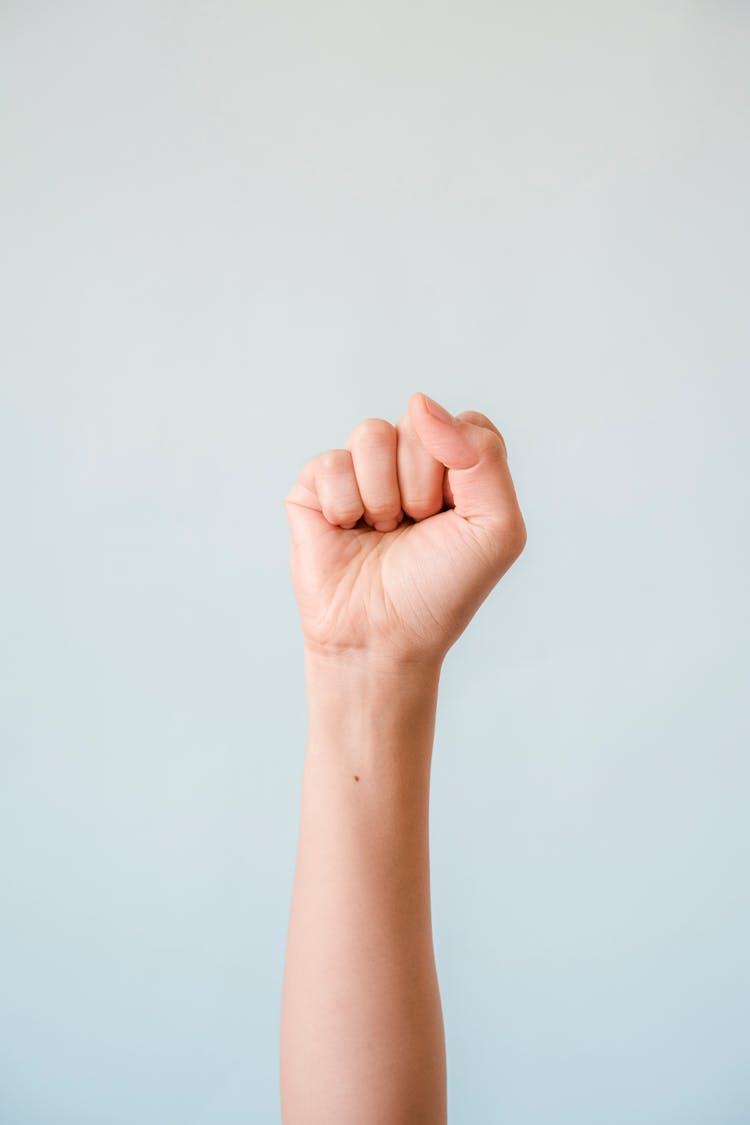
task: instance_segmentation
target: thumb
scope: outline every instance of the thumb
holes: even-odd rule
[[[498,430],[484,415],[468,411],[477,422],[452,415],[424,393],[414,393],[409,402],[409,414],[418,438],[429,454],[445,466],[456,514],[475,524],[501,527],[505,530],[516,529],[525,542],[525,530],[508,464],[505,443]]]

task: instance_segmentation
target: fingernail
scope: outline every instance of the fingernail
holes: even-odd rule
[[[451,414],[435,401],[425,394],[423,395],[427,410],[434,416],[440,420],[447,423],[453,423],[455,420]]]

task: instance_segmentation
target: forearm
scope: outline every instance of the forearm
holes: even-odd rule
[[[282,1104],[284,1125],[407,1125],[439,1125],[446,1119],[444,1038],[431,934],[428,832],[430,767],[440,669],[433,665],[399,665],[308,654],[306,660],[308,699],[308,738],[304,771],[299,846],[289,931],[282,1017]]]

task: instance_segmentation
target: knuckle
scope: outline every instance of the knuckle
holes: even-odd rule
[[[514,523],[510,536],[512,548],[514,552],[514,557],[518,557],[524,549],[528,538],[526,525],[522,516],[519,512]]]
[[[474,410],[466,410],[457,415],[457,417],[472,424],[482,426],[483,428],[496,429],[494,424],[487,415],[482,412]]]
[[[478,427],[485,431],[488,436],[484,438],[488,446],[498,444],[502,451],[503,455],[507,456],[507,449],[505,441],[502,434],[496,425],[487,415],[482,412],[473,410],[467,410],[456,416],[462,420]]]
[[[507,460],[507,450],[504,440],[500,434],[493,430],[484,430],[480,445],[483,453],[486,458],[491,461],[503,462]]]
[[[499,539],[503,555],[511,562],[518,558],[524,549],[527,541],[527,534],[525,522],[519,511],[504,522]]]
[[[527,541],[527,534],[525,522],[519,510],[517,513],[504,516],[492,524],[489,530],[490,549],[489,554],[500,566],[503,572],[518,558],[524,549]]]
[[[378,418],[368,418],[357,425],[352,432],[350,438],[350,443],[355,443],[361,446],[376,447],[390,446],[394,443],[396,434],[395,429],[391,423],[386,420]]]
[[[335,473],[340,472],[347,469],[351,463],[349,451],[344,449],[333,449],[320,454],[317,459],[317,463],[319,470],[326,474]]]

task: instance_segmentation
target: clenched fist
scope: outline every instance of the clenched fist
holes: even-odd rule
[[[330,450],[305,463],[285,502],[291,529],[291,571],[307,651],[330,655],[355,654],[391,661],[441,661],[487,595],[525,547],[526,530],[508,466],[505,442],[494,424],[483,414],[468,410],[454,417],[427,396],[416,392],[397,426],[379,418],[363,421],[351,432],[345,448]]]

